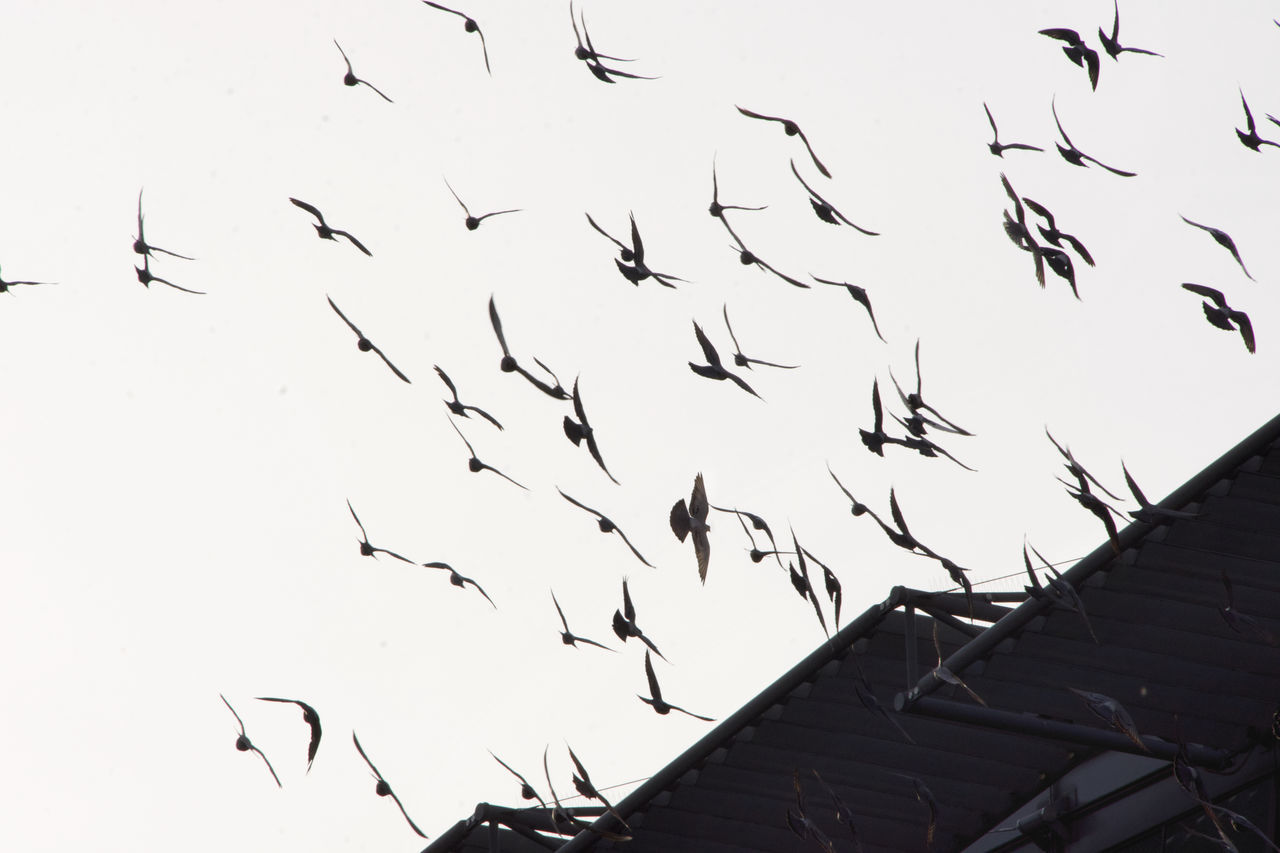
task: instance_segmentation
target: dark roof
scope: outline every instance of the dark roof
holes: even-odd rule
[[[1149,825],[1193,811],[1196,804],[1174,785],[1169,767],[1180,732],[1195,763],[1231,773],[1204,774],[1212,793],[1228,792],[1275,771],[1276,741],[1272,729],[1280,699],[1280,463],[1280,420],[1277,416],[1159,504],[1200,513],[1197,517],[1150,524],[1135,522],[1120,532],[1118,552],[1108,541],[1063,574],[1078,590],[1088,617],[1026,594],[975,595],[975,617],[991,627],[970,626],[963,596],[896,588],[619,803],[633,839],[618,843],[586,830],[562,844],[553,836],[508,847],[505,829],[495,850],[615,848],[642,852],[792,851],[801,848],[786,819],[797,810],[796,780],[804,791],[807,815],[842,849],[852,849],[849,830],[835,821],[835,809],[817,774],[850,809],[863,850],[925,850],[931,810],[917,793],[915,779],[923,782],[938,803],[933,851],[1015,849],[1050,824],[1082,850],[1120,842],[1142,827],[1103,817],[1106,810],[1127,799]],[[1143,738],[1141,747],[1097,717],[1069,687],[1113,697],[1127,709]],[[426,850],[491,849],[475,829],[513,821],[485,817],[483,805],[472,819],[461,823]],[[1261,631],[1230,626],[1220,610],[1227,603],[1224,571],[1234,587],[1235,610],[1255,618]],[[959,676],[986,705],[936,674],[935,628],[946,668]],[[885,715],[859,699],[858,686],[865,675]],[[514,822],[547,827],[547,817],[522,810]],[[618,832],[617,819],[605,815],[594,826]],[[468,837],[482,846],[459,846]]]

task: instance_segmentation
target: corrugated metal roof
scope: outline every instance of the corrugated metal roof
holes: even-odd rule
[[[1080,592],[1097,644],[1080,614],[1031,598],[1011,609],[984,602],[977,615],[994,624],[975,635],[952,615],[966,612],[962,596],[895,589],[884,603],[871,608],[616,806],[631,826],[633,840],[617,843],[585,830],[559,848],[643,851],[791,851],[807,847],[788,826],[787,812],[798,812],[795,779],[804,791],[806,816],[842,850],[855,849],[850,830],[837,822],[825,781],[851,811],[861,847],[865,851],[1015,849],[1026,837],[1012,829],[1053,799],[1067,815],[1060,824],[1075,849],[1096,849],[1143,827],[1095,829],[1085,817],[1118,798],[1143,796],[1148,820],[1192,810],[1196,804],[1172,785],[1169,761],[1179,727],[1196,760],[1232,766],[1231,779],[1204,774],[1217,790],[1275,771],[1276,742],[1270,731],[1280,702],[1280,647],[1261,633],[1233,629],[1219,611],[1227,603],[1224,570],[1234,586],[1235,608],[1280,638],[1280,416],[1170,495],[1160,506],[1198,511],[1200,516],[1156,525],[1135,522],[1121,532],[1119,554],[1107,542],[1063,574]],[[1126,708],[1155,758],[1106,725],[1068,687],[1108,695]],[[935,627],[946,665],[984,702],[936,676]],[[936,835],[926,842],[932,813],[910,777],[924,783],[936,801]],[[864,676],[881,706],[902,728],[858,698]],[[487,842],[464,848],[443,837],[427,850],[490,849]],[[455,835],[475,842],[480,819]],[[521,850],[536,848],[508,846],[503,834],[492,849]],[[595,825],[614,830],[617,820],[605,815]]]

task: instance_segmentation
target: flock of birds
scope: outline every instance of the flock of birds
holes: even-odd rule
[[[734,517],[743,531],[750,559],[757,564],[770,558],[787,574],[796,593],[811,606],[823,632],[830,636],[826,607],[839,628],[843,593],[837,573],[802,545],[793,529],[780,549],[774,531],[761,515],[732,505],[712,505],[702,473],[695,475],[689,498],[680,497],[667,513],[671,531],[680,542],[691,541],[699,579],[705,584],[711,559],[711,512]],[[889,371],[899,408],[888,407],[893,426],[887,424],[878,378],[872,382],[870,426],[858,429],[863,446],[881,458],[891,446],[929,458],[944,457],[967,471],[971,469],[936,442],[942,434],[954,441],[974,435],[924,400],[919,341],[915,345],[915,383],[904,388]],[[1031,255],[1037,284],[1046,286],[1045,266],[1080,296],[1073,256],[1091,268],[1096,263],[1080,236],[1061,230],[1049,206],[1017,193],[1009,177],[999,174],[1012,209],[1003,211],[1003,229],[1015,246]],[[513,355],[494,297],[488,299],[488,317],[501,355],[497,370],[518,375],[538,392],[570,406],[562,421],[565,438],[588,452],[604,478],[619,483],[604,461],[609,436],[599,436],[588,419],[580,377],[567,388],[547,364],[530,355],[536,373]],[[713,158],[709,213],[725,230],[740,264],[769,274],[795,288],[807,289],[816,284],[845,289],[867,314],[871,333],[884,342],[867,289],[847,281],[782,272],[746,245],[732,225],[767,206],[723,203]],[[937,562],[968,598],[973,592],[968,569],[924,544],[909,528],[895,491],[889,490],[887,515],[866,505],[831,471],[832,480],[850,502],[853,516],[869,516],[895,546]],[[688,361],[689,369],[700,378],[729,383],[760,399],[744,373],[758,367],[794,371],[798,366],[745,355],[731,324],[727,303],[722,316],[733,348],[732,369],[701,324],[691,324],[703,362]],[[659,684],[652,656],[667,660],[654,640],[639,627],[628,578],[622,578],[622,605],[613,612],[612,629],[621,644],[635,638],[645,647],[643,668],[649,695],[636,697],[662,716],[677,711],[707,723],[714,720],[666,701]],[[675,289],[687,280],[654,267],[633,214],[626,240],[613,236],[587,212],[587,225],[616,248],[615,268],[624,280],[638,288],[644,281]],[[1113,546],[1117,541],[1116,519],[1127,514],[1107,501],[1120,501],[1080,464],[1067,446],[1049,436],[1071,478],[1061,480],[1072,498],[1101,522]],[[456,421],[478,417],[500,432],[505,426],[487,410],[466,401],[443,367],[433,366],[449,395],[444,403],[452,426],[467,449],[467,467],[474,473],[490,472],[521,490],[529,487],[479,458],[476,448]],[[575,56],[602,83],[656,79],[618,68],[633,61],[596,50],[583,15],[570,4]],[[1189,282],[1181,286],[1202,299],[1206,320],[1219,329],[1239,332],[1250,354],[1257,349],[1248,314],[1231,307],[1221,289]],[[359,535],[359,555],[376,559],[380,554],[411,565],[447,572],[450,584],[463,589],[470,586],[496,610],[498,605],[478,580],[465,576],[444,560],[419,561],[372,543],[351,501],[346,505]],[[1029,595],[1047,598],[1089,620],[1078,594],[1034,548],[1043,566],[1035,568],[1024,546]],[[158,255],[191,262],[195,259],[148,243],[145,235],[142,196],[139,191],[134,249],[144,263],[135,270],[140,284],[160,283],[188,294],[204,295],[151,272]],[[825,198],[793,159],[789,166],[821,224],[848,228],[872,239],[880,234],[852,220]],[[1097,89],[1101,66],[1099,55],[1075,29],[1049,28],[1040,33],[1063,43],[1065,56],[1086,71],[1092,88]],[[795,120],[738,107],[743,118],[776,125],[803,146],[803,160],[824,180],[833,176]],[[1056,147],[1065,161],[1080,168],[1092,164],[1122,178],[1137,174],[1104,163],[1078,148],[1068,136],[1053,100],[1050,107],[1062,141]],[[639,564],[653,568],[618,523],[605,513],[557,488],[563,500],[593,517],[601,534],[616,534]],[[373,252],[350,231],[332,227],[317,206],[292,196],[289,202],[315,219],[313,226],[320,240],[343,240],[368,257]],[[331,309],[356,338],[359,351],[375,353],[398,380],[412,385],[410,377],[328,296]],[[307,771],[312,767],[323,733],[317,709],[299,699],[256,697],[263,702],[297,705],[309,730]],[[1235,606],[1225,571],[1223,619],[1235,630],[1274,644],[1275,640]],[[831,843],[805,814],[804,795],[796,776],[796,812],[787,812],[786,823],[801,837],[814,838],[830,852]],[[1138,508],[1126,515],[1146,522],[1181,515],[1152,505],[1125,467],[1124,478]],[[375,794],[392,799],[414,832],[426,838],[352,732],[353,744],[376,780]],[[564,645],[619,652],[599,640],[575,634],[553,589],[551,595]],[[1115,61],[1127,52],[1160,59],[1161,53],[1120,45],[1118,1],[1111,31],[1098,30],[1102,49]],[[983,104],[993,135],[989,153],[1002,159],[1007,152],[1044,153],[1045,148],[1023,142],[1002,142],[992,109]],[[1126,731],[1124,710],[1108,696],[1080,694],[1109,724]],[[1187,225],[1207,233],[1230,254],[1243,274],[1252,279],[1232,238],[1224,230],[1182,217]],[[573,788],[613,809],[570,748]],[[239,712],[222,696],[237,725],[236,749],[257,753],[278,785],[282,784],[266,754],[249,739]],[[480,23],[462,11],[424,0],[426,6],[462,18],[465,32],[478,36],[486,72],[493,74]],[[551,794],[553,828],[586,825],[560,805],[544,751],[544,775]],[[1255,151],[1280,143],[1261,138],[1242,91],[1246,128],[1236,131],[1242,144]],[[464,212],[464,228],[473,232],[491,217],[522,212],[518,209],[495,210],[477,217],[446,180],[447,188]],[[347,52],[334,40],[345,66],[344,86],[365,86],[389,103],[395,103],[380,88],[356,75]],[[521,782],[521,797],[548,805],[525,777],[495,755],[495,759]],[[938,676],[968,690],[959,678],[944,669],[939,655]],[[0,290],[48,282],[0,280]],[[810,577],[811,564],[823,573],[820,584]],[[1027,211],[1040,219],[1033,232]],[[838,804],[835,793],[817,778]]]

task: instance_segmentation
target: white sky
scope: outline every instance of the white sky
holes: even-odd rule
[[[1278,138],[1280,33],[1264,3],[1125,3],[1121,41],[1167,55],[1103,57],[1097,92],[1039,28],[1076,27],[1095,46],[1110,3],[584,3],[595,46],[660,79],[602,85],[577,61],[565,3],[471,2],[488,40],[493,78],[460,20],[409,0],[374,3],[8,2],[0,26],[0,268],[5,278],[58,282],[0,296],[0,566],[0,682],[4,685],[0,841],[7,849],[412,850],[424,846],[374,786],[349,741],[353,727],[418,824],[434,838],[484,800],[515,805],[519,791],[486,748],[541,783],[541,751],[550,743],[556,790],[570,792],[567,739],[601,787],[649,776],[710,728],[646,708],[641,645],[613,653],[563,648],[548,589],[554,588],[575,631],[618,647],[608,624],[628,575],[641,624],[672,661],[657,670],[668,701],[723,719],[823,638],[777,566],[750,564],[737,522],[714,514],[709,579],[699,586],[691,547],[670,535],[666,513],[702,470],[711,502],[754,510],[838,570],[850,618],[900,585],[948,588],[940,567],[892,548],[869,519],[852,519],[825,465],[879,512],[894,485],[914,534],[985,580],[1020,571],[1023,533],[1051,559],[1079,558],[1103,540],[1101,526],[1063,494],[1045,425],[1114,490],[1123,457],[1150,497],[1160,498],[1274,414],[1278,150],[1248,151],[1235,138],[1243,86],[1263,135]],[[926,399],[978,436],[938,441],[979,473],[889,447],[881,460],[860,446],[874,376],[896,412],[887,368],[908,383],[915,340],[921,338]],[[1077,265],[1081,302],[1051,273],[1046,291],[1002,230],[1000,170],[1093,251],[1098,269]],[[485,305],[493,293],[520,362],[539,357],[581,390],[617,487],[560,432],[565,406],[502,372]],[[854,281],[869,290],[887,345],[876,339],[860,306],[832,287],[801,291],[737,261],[708,207],[714,155],[724,202],[770,206],[731,220],[748,245],[781,271]],[[803,367],[748,375],[766,402],[692,374],[695,318],[729,360],[724,304],[747,354]],[[622,237],[633,210],[653,267],[690,280],[677,290],[625,282],[583,212]],[[460,421],[480,456],[532,489],[469,473],[432,364],[508,427]],[[1253,318],[1259,353],[1208,325],[1183,280],[1213,285]],[[499,610],[437,571],[359,557],[349,498],[375,543],[421,561],[446,560],[485,586]],[[152,272],[207,296],[136,283],[131,248],[137,193],[143,186],[148,240],[199,260],[157,259]],[[787,165],[792,156],[808,181],[876,239],[818,222]],[[611,515],[658,569],[648,569],[555,493],[556,486]],[[1054,151],[1052,97],[1077,146],[1138,178],[1069,166]],[[780,127],[740,117],[734,105],[797,120],[835,177],[823,180]],[[254,701],[260,695],[301,698],[318,708],[326,733],[311,774],[304,775],[307,730],[295,708]],[[329,294],[414,382],[406,386],[356,344],[325,302]],[[319,240],[290,195],[312,202],[374,252]],[[236,753],[230,700],[285,782],[278,791],[258,758]],[[1257,283],[1179,213],[1231,232]],[[523,207],[467,233],[444,177],[476,211]],[[985,100],[1003,138],[1049,149],[991,158]],[[388,94],[343,86],[336,37],[361,75]],[[1021,588],[1017,577],[979,588]]]

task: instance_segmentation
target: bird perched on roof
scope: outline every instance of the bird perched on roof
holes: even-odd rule
[[[409,825],[417,835],[423,838],[427,838],[426,834],[420,830],[408,815],[403,805],[394,792],[368,757],[359,742],[353,729],[353,741],[361,757],[369,767],[377,783],[375,787],[375,793],[381,797],[390,796],[396,804]]]
[[[649,651],[645,651],[645,671],[652,698],[637,695],[642,701],[651,706],[660,715],[667,715],[673,710],[681,712],[689,716],[704,721],[711,722],[715,719],[690,712],[683,708],[671,704],[663,700],[660,689],[653,667]]]
[[[1093,157],[1084,153],[1074,146],[1063,128],[1056,112],[1056,97],[1051,104],[1053,113],[1058,130],[1066,143],[1066,147],[1059,143],[1055,144],[1064,160],[1074,165],[1084,167],[1086,161],[1091,162],[1117,175],[1125,177],[1134,177],[1136,173],[1122,170],[1105,164]]]
[[[984,102],[983,106],[993,132],[993,141],[988,144],[989,149],[993,155],[1003,158],[1003,152],[1006,150],[1028,150],[1032,151],[1043,152],[1044,149],[1028,144],[1016,143],[1003,144],[999,142],[997,125],[987,104]]]
[[[422,0],[426,5],[458,16],[464,18],[464,30],[468,33],[475,33],[479,36],[482,46],[482,50],[487,72],[491,75],[491,70],[484,35],[476,21],[464,13],[444,6],[431,0]]]
[[[1108,55],[1116,61],[1121,53],[1126,52],[1162,57],[1163,55],[1150,50],[1121,46],[1119,42],[1119,21],[1118,0],[1115,0],[1115,16],[1112,30],[1110,36],[1100,27],[1098,31],[1099,37]]]
[[[1087,69],[1092,89],[1096,90],[1099,78],[1100,60],[1098,53],[1086,44],[1076,30],[1065,28],[1050,28],[1038,31],[1039,33],[1067,43],[1062,48],[1065,55],[1076,65]]]
[[[702,473],[697,473],[688,505],[682,497],[673,505],[669,515],[669,522],[674,534],[682,543],[691,534],[701,583],[705,584],[709,564],[710,548],[707,534],[710,529],[707,520],[709,507]]]
[[[290,703],[299,706],[303,714],[303,721],[309,725],[310,731],[307,772],[309,773],[320,743],[322,731],[318,714],[312,706],[299,700],[267,697],[256,697],[261,701],[266,701],[280,703]]]
[[[1233,239],[1223,230],[1196,222],[1190,220],[1180,214],[1181,219],[1189,225],[1209,233],[1217,243],[1229,251],[1244,273],[1250,280],[1254,280],[1253,276],[1249,273],[1242,260]]]
[[[343,79],[344,86],[353,87],[359,84],[364,84],[374,91],[381,97],[389,103],[393,103],[393,101],[379,89],[368,82],[359,78],[354,75],[351,63],[344,51],[335,39],[334,42],[338,48],[344,60],[347,70]]]
[[[1182,283],[1183,288],[1209,300],[1202,303],[1205,316],[1209,323],[1218,328],[1230,331],[1239,330],[1247,349],[1251,354],[1257,351],[1252,326],[1248,315],[1244,312],[1233,309],[1228,305],[1223,294],[1214,288],[1192,283]]]
[[[245,732],[244,724],[238,714],[221,693],[220,697],[237,720],[239,732],[235,745],[238,751],[252,751],[258,754],[266,764],[279,788],[283,786],[269,761],[263,752],[250,741]]]
[[[795,122],[789,119],[764,115],[740,107],[736,107],[740,114],[755,119],[777,122],[783,125],[785,133],[789,136],[799,136],[806,148],[815,166],[825,177],[830,178],[831,174],[818,158],[804,133]]]
[[[336,235],[341,235],[360,251],[368,256],[372,254],[358,239],[345,230],[335,229],[328,226],[322,213],[315,206],[295,198],[289,197],[290,202],[301,209],[313,215],[319,221],[313,226],[316,230],[319,238],[336,241]]]

